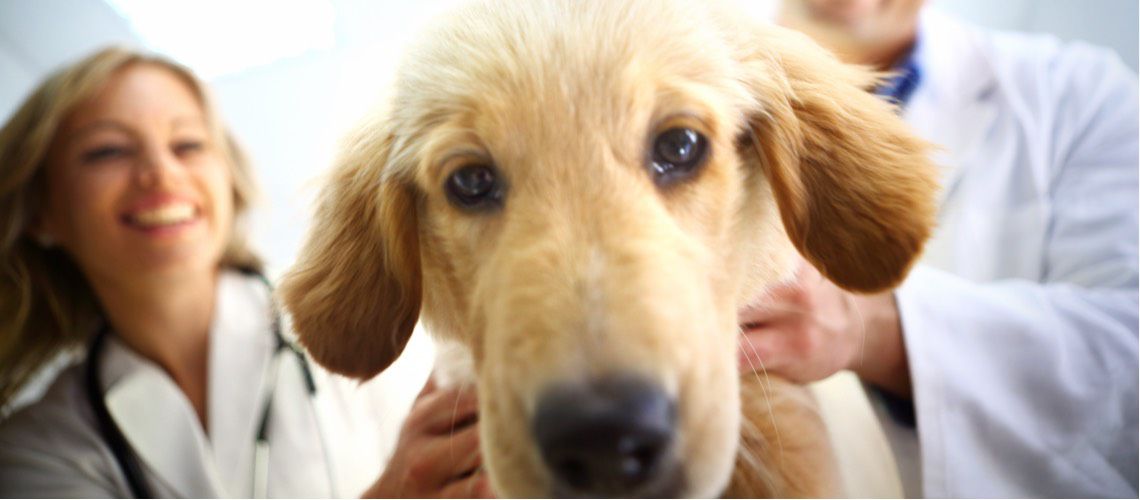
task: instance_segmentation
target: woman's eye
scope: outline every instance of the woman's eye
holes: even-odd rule
[[[707,155],[707,139],[701,134],[690,128],[672,128],[661,133],[654,140],[652,148],[651,171],[658,185],[665,186],[690,178],[704,162]]]
[[[204,143],[201,141],[182,141],[175,144],[172,149],[177,156],[184,156],[190,154],[199,152],[204,149]]]
[[[494,169],[487,165],[475,164],[462,167],[453,172],[445,181],[445,190],[449,199],[454,205],[467,210],[479,210],[492,209],[501,206],[504,191],[503,185]]]
[[[92,148],[82,153],[81,158],[82,162],[86,164],[99,163],[128,156],[133,153],[132,149],[126,146],[110,145],[105,145]]]

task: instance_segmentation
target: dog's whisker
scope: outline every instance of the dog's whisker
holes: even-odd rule
[[[739,457],[745,464],[744,470],[755,473],[767,487],[769,492],[774,492],[778,491],[774,480],[772,471],[764,464],[761,458],[757,456],[757,451],[752,449],[749,445],[750,443],[744,442],[741,446]],[[746,435],[750,435],[761,441],[764,436],[751,422],[746,422]]]
[[[784,449],[781,435],[779,425],[776,418],[774,408],[771,402],[771,396],[772,392],[770,385],[765,390],[765,401],[770,419],[772,423],[773,429],[776,439],[778,451],[778,460],[782,462]]]
[[[753,363],[752,358],[754,357],[759,361],[759,354],[751,340],[744,336],[738,336],[738,348],[743,349],[744,345],[741,340],[742,338],[747,342],[747,346],[752,355],[753,356],[745,356],[745,361],[747,361],[750,367],[750,371],[757,380],[763,387],[764,380],[760,378],[762,370],[764,373],[764,377],[768,377],[766,370],[761,361],[761,365],[759,368]]]
[[[764,311],[779,313],[790,313],[803,314],[807,312],[807,309],[803,307],[792,306],[783,304],[764,304],[762,307]]]
[[[867,327],[865,318],[864,318],[860,309],[855,303],[854,298],[848,295],[844,295],[847,307],[854,311],[854,313],[857,317],[858,323],[860,330],[859,334],[860,338],[859,365],[862,366],[865,358],[867,335]]]
[[[459,404],[461,399],[462,393],[457,391],[455,397],[451,419],[452,428],[450,429],[453,435],[455,431],[455,425],[457,422]],[[455,461],[454,438],[449,441],[449,455],[453,462]]]
[[[771,385],[771,378],[768,374],[763,362],[750,338],[746,336],[738,336],[738,345],[740,342],[740,338],[744,340],[760,365],[760,369],[763,373],[764,377],[761,379],[756,367],[752,362],[751,357],[746,357],[764,392],[764,398],[776,438],[779,454],[778,453],[779,460],[783,461],[783,446],[778,424],[776,420],[775,412],[771,400],[771,396],[773,392]]]

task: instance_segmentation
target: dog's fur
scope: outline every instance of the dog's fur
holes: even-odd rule
[[[333,371],[364,379],[378,374],[398,356],[420,317],[434,335],[466,346],[477,373],[484,461],[499,495],[550,496],[550,478],[528,431],[538,395],[553,383],[584,380],[618,370],[651,379],[677,401],[679,429],[676,439],[685,496],[787,496],[840,495],[823,425],[802,386],[737,376],[738,309],[793,272],[796,250],[842,288],[869,293],[900,283],[933,226],[935,182],[925,143],[912,136],[889,105],[866,92],[876,77],[861,68],[844,65],[805,37],[776,27],[756,25],[725,8],[700,2],[554,0],[546,2],[489,2],[466,7],[431,31],[403,63],[388,110],[352,136],[324,192],[309,241],[280,293],[304,345],[315,359]],[[655,185],[645,164],[654,135],[677,124],[693,128],[709,137],[710,158],[696,178],[664,189]],[[493,164],[508,184],[503,210],[471,214],[450,205],[443,188],[447,174],[468,163]]]

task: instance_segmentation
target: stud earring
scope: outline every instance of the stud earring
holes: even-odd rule
[[[55,247],[57,243],[54,237],[49,234],[45,232],[43,233],[38,233],[35,237],[36,242],[43,248],[48,249]]]

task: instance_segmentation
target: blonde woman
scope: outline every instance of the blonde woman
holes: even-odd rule
[[[384,459],[375,410],[354,408],[352,391],[311,364],[286,339],[257,259],[242,240],[239,222],[253,194],[252,173],[221,124],[201,83],[186,69],[162,59],[112,47],[52,74],[21,106],[0,132],[0,407],[6,407],[31,376],[65,351],[81,351],[80,361],[61,372],[40,400],[0,421],[0,496],[99,497],[337,496],[341,495],[488,496],[486,479],[480,472],[473,395],[426,386],[410,412],[384,473],[379,474]]]

